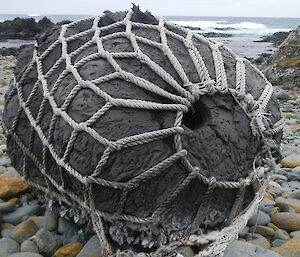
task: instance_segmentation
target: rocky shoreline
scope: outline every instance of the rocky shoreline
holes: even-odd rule
[[[6,154],[6,139],[1,125],[0,132],[0,222],[1,226],[0,249],[0,257],[39,257],[43,256],[68,257],[76,256],[83,257],[102,256],[103,250],[97,236],[87,228],[81,226],[66,217],[60,217],[49,208],[42,199],[38,198],[36,192],[30,189],[11,165],[10,160]],[[281,147],[281,152],[283,159],[278,167],[272,182],[268,185],[268,189],[258,211],[249,221],[246,227],[241,231],[239,240],[232,243],[225,252],[225,257],[251,256],[262,257],[299,257],[300,247],[300,89],[296,88],[285,90],[279,87],[275,87],[275,94],[281,105],[282,114],[287,120]],[[0,56],[0,104],[1,124],[4,105],[4,95],[13,76],[13,72],[16,61],[14,56]],[[183,257],[192,257],[196,253],[190,246],[177,249],[174,256]],[[140,253],[140,257],[146,256]]]

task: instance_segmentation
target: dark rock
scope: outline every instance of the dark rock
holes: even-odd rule
[[[264,73],[273,84],[278,85],[282,85],[282,87],[287,88],[300,87],[300,54],[300,25],[297,29],[293,30],[285,40],[280,46],[278,50],[272,55],[268,61],[264,66]]]
[[[39,21],[37,22],[32,18],[25,18],[27,19],[17,17],[13,20],[9,20],[2,22],[0,22],[0,39],[34,39],[37,35],[38,34],[43,31],[54,25],[50,20],[45,17]]]
[[[14,47],[8,48],[2,47],[4,48],[0,48],[0,55],[5,56],[17,56],[19,52],[19,49],[17,48],[12,48]]]
[[[52,256],[56,249],[58,249],[58,247],[62,245],[62,241],[61,240],[55,233],[51,232],[44,228],[42,228],[36,233],[34,239],[33,239],[38,248],[40,253],[45,256]]]
[[[232,34],[226,33],[211,32],[208,32],[204,33],[199,33],[207,37],[211,38],[218,37],[225,38],[232,37]]]
[[[18,252],[20,248],[18,243],[12,239],[10,238],[1,238],[0,241],[0,257],[6,257],[14,253]]]
[[[3,221],[7,223],[10,223],[15,225],[21,222],[23,217],[28,215],[28,216],[37,214],[41,212],[41,207],[37,205],[28,205],[18,208],[13,212],[6,214],[3,215]]]
[[[2,213],[6,213],[14,211],[16,206],[15,203],[5,202],[4,203],[0,203],[0,212]]]
[[[181,137],[183,148],[188,150],[188,158],[193,166],[200,166],[200,173],[207,177],[214,176],[217,180],[236,181],[247,176],[256,155],[260,148],[260,141],[252,134],[249,118],[231,95],[214,94],[201,97],[184,116],[182,125],[184,131]],[[187,233],[207,190],[207,186],[195,178],[179,195],[177,199],[171,206],[171,210],[161,217],[159,228],[156,224],[138,225],[128,222],[121,226],[118,221],[106,220],[106,229],[117,242],[121,243],[123,239],[119,235],[126,237],[131,231],[152,231],[154,240],[165,234],[181,232]],[[144,144],[122,149],[111,154],[100,175],[102,179],[117,182],[127,182],[139,175],[175,153],[174,140],[173,136]],[[91,126],[99,134],[109,140],[114,141],[126,137],[174,126],[175,111],[160,111],[113,107]],[[141,218],[151,217],[155,210],[171,195],[187,176],[187,171],[179,161],[162,173],[142,183],[128,193],[123,213]],[[80,131],[66,163],[84,177],[92,174],[105,150],[105,146],[99,143],[86,132]],[[43,153],[47,155],[44,168],[57,184],[72,192],[83,201],[86,190],[85,186],[56,162],[48,151],[43,151],[43,145],[37,133],[33,131],[33,142],[31,152],[36,156],[36,160],[43,160]],[[228,217],[236,195],[236,190],[217,189],[213,194],[209,212],[199,230],[207,228],[220,228]],[[116,79],[100,84],[100,88],[115,98],[125,98],[162,103],[170,103],[171,101],[142,89],[123,79]],[[107,102],[90,89],[81,89],[70,104],[67,111],[68,115],[77,122],[85,122]],[[110,214],[117,213],[122,190],[98,185],[92,183],[93,196],[97,210]],[[125,70],[154,83],[168,92],[178,96],[177,92],[146,65],[135,59],[118,58],[117,63]],[[58,117],[53,126],[54,132],[52,140],[54,148],[59,157],[63,157],[72,129],[62,117]],[[168,41],[170,47],[184,68],[190,80],[197,84],[200,80],[184,45],[179,41],[170,37]],[[110,64],[104,59],[97,59],[89,62],[79,69],[81,76],[89,80],[114,72]],[[183,87],[183,82],[164,54],[159,49],[140,43],[140,49],[163,68]],[[265,80],[261,78],[249,63],[245,61],[247,84],[247,90],[257,99],[261,94],[265,86]],[[7,100],[4,115],[4,123],[9,130],[18,113],[19,104],[16,91]],[[65,98],[77,83],[70,73],[61,82],[53,96],[58,105],[62,105]],[[14,167],[21,172],[23,166],[24,154],[12,136],[8,136],[8,150]],[[228,50],[221,48],[225,64],[229,87],[233,88],[236,84],[236,61]],[[26,158],[28,173],[25,178],[44,187],[48,186],[49,180],[44,177],[36,164],[30,158]],[[15,131],[25,146],[29,146],[29,135],[32,128],[26,114],[22,112]],[[211,77],[216,79],[211,50],[203,42],[195,40],[195,44],[201,53]],[[115,38],[103,43],[106,51],[133,51],[129,41],[124,38]],[[59,37],[60,29],[51,28],[38,39],[40,54]],[[15,70],[16,78],[19,82],[23,70],[32,56],[32,48],[23,48],[19,56],[19,61]],[[21,84],[24,96],[28,97],[37,79],[36,68],[32,69]],[[43,61],[44,73],[62,56],[60,46],[53,49]],[[46,102],[40,124],[44,133],[48,133],[53,111],[51,106]],[[100,21],[99,26],[111,24],[124,18],[126,12],[112,13],[108,12]],[[43,94],[42,87],[38,87],[29,108],[35,118],[41,103]],[[280,117],[279,106],[273,96],[265,110],[271,113],[270,120],[275,123]],[[158,24],[152,15],[135,10],[133,21]],[[159,34],[153,30],[134,28],[132,32],[155,41],[159,40]],[[68,44],[68,51],[73,51],[81,45],[91,39],[91,35],[84,35]],[[67,30],[68,36],[91,27],[91,21],[84,21]],[[85,56],[96,52],[97,48],[93,45],[80,54],[73,57],[73,62],[77,62]],[[65,66],[59,65],[53,75],[47,77],[50,88]],[[253,199],[254,194],[251,185],[247,189],[244,207]],[[118,31],[124,28],[115,28],[102,33],[101,36]],[[140,241],[151,243],[148,238]],[[276,135],[277,143],[282,135]],[[182,33],[176,29],[171,30]]]
[[[284,244],[286,241],[281,239],[275,239],[272,243],[272,247],[278,247]]]
[[[261,40],[255,41],[256,42],[270,42],[274,44],[274,46],[279,46],[287,37],[290,33],[292,31],[288,31],[286,32],[275,32],[275,33],[271,35],[263,36]]]

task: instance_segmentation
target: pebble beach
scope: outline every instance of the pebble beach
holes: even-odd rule
[[[294,88],[288,91],[276,86],[274,92],[281,106],[282,115],[286,120],[281,147],[282,160],[277,169],[257,212],[249,221],[246,227],[240,232],[239,240],[232,243],[225,252],[225,257],[251,256],[262,257],[300,257],[300,251],[300,88]],[[0,132],[0,229],[1,233],[0,242],[0,257],[37,257],[41,256],[70,257],[76,256],[83,257],[102,256],[101,244],[95,234],[65,217],[61,217],[49,209],[42,200],[38,198],[36,192],[29,187],[11,165],[10,160],[6,153],[6,139],[1,125]],[[13,72],[16,61],[15,56],[0,56],[0,105],[1,123],[4,106],[4,96],[13,77]],[[195,255],[194,251],[189,247],[177,249],[177,257],[190,257]]]

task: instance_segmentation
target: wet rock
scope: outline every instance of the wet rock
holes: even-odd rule
[[[28,190],[28,186],[26,182],[17,174],[4,174],[0,176],[0,197],[2,198],[6,198],[14,196],[27,190]]]
[[[288,233],[284,230],[276,230],[274,236],[273,235],[273,240],[278,239],[285,240],[285,241],[290,239],[290,237]]]
[[[280,228],[287,230],[292,230],[290,231],[296,230],[300,230],[300,214],[298,213],[281,212],[272,216],[272,222]]]
[[[0,257],[6,257],[10,255],[19,251],[20,249],[19,244],[17,242],[10,238],[1,238],[0,241]]]
[[[49,231],[44,228],[42,228],[36,233],[34,239],[33,239],[37,246],[39,250],[39,251],[42,255],[49,256],[53,255],[54,252],[62,245],[62,241],[57,235],[52,232]]]
[[[0,212],[2,213],[6,213],[14,211],[14,210],[16,206],[14,203],[8,202],[2,202],[4,203],[0,203]]]
[[[284,167],[290,168],[294,168],[298,166],[300,166],[300,154],[292,154],[288,156],[283,159],[282,159],[281,163],[283,166]]]
[[[279,247],[271,249],[275,252],[276,252],[284,257],[299,257],[300,255],[300,237],[296,237],[296,238],[291,239],[287,241]]]
[[[270,242],[264,237],[261,238],[248,241],[248,243],[255,244],[253,245],[259,246],[266,249],[270,249],[271,247]]]
[[[226,250],[224,254],[224,257],[273,257],[283,257],[278,254],[274,252],[252,244],[250,243],[239,241],[235,241],[229,245]]]
[[[18,225],[12,232],[10,236],[13,239],[19,243],[21,243],[26,240],[33,236],[38,230],[38,228],[34,222],[29,220],[27,221],[25,221]]]
[[[286,240],[278,239],[274,239],[276,240],[272,241],[272,247],[278,247],[282,245],[286,242]]]
[[[283,198],[281,197],[276,199],[276,204],[283,212],[288,211],[290,207],[294,209],[296,211],[294,212],[300,213],[300,200],[296,199]]]
[[[18,208],[13,212],[3,215],[3,221],[9,223],[16,225],[17,224],[21,222],[23,217],[32,215],[37,214],[41,212],[41,207],[38,205],[28,205]]]
[[[26,252],[39,253],[39,251],[37,245],[35,244],[36,243],[30,240],[25,240],[21,245],[21,252]]]
[[[56,250],[55,254],[54,252],[54,257],[73,257],[77,255],[79,253],[83,246],[80,242],[75,242],[67,245],[65,245]]]
[[[264,212],[260,210],[259,209],[258,213],[256,213],[250,218],[248,222],[248,226],[263,225],[265,225],[271,222],[271,218]]]
[[[78,257],[85,257],[100,256],[103,254],[103,250],[101,246],[101,244],[97,236],[98,235],[94,235],[84,246],[77,256]]]
[[[259,226],[255,226],[251,228],[250,227],[250,232],[258,233],[259,234],[263,236],[272,236],[276,233],[275,232],[272,228],[265,226],[257,225]]]

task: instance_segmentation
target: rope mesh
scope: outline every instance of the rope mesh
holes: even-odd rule
[[[62,26],[58,39],[40,55],[35,47],[32,60],[24,71],[22,77],[14,83],[7,100],[17,91],[20,108],[13,124],[6,134],[11,135],[24,153],[23,173],[28,183],[41,190],[60,199],[70,205],[77,203],[91,213],[94,227],[101,241],[106,242],[105,234],[103,230],[102,218],[110,220],[122,220],[138,223],[157,223],[165,213],[169,210],[172,203],[183,189],[188,186],[192,179],[197,178],[209,188],[192,225],[192,232],[196,231],[209,209],[210,196],[216,188],[231,189],[237,189],[236,200],[233,205],[229,218],[231,222],[229,226],[220,231],[215,231],[199,236],[193,235],[187,238],[172,243],[157,250],[157,254],[164,248],[173,248],[179,245],[206,244],[213,243],[197,256],[208,256],[222,254],[229,242],[236,238],[239,231],[245,224],[258,205],[275,164],[273,156],[276,146],[272,140],[272,135],[280,131],[285,123],[281,120],[272,125],[266,117],[265,110],[272,94],[272,86],[258,69],[253,66],[256,71],[265,81],[265,87],[260,97],[255,100],[246,90],[246,84],[245,63],[250,61],[239,57],[229,49],[222,45],[186,29],[165,21],[162,17],[157,17],[157,25],[135,22],[131,20],[134,11],[128,11],[126,17],[121,21],[102,27],[98,25],[101,17],[95,17],[74,22]],[[253,132],[262,141],[262,150],[257,156],[253,163],[253,168],[246,177],[237,181],[219,181],[212,177],[206,177],[199,172],[199,168],[192,165],[187,157],[187,150],[182,148],[181,135],[183,131],[182,123],[183,115],[202,95],[211,95],[216,93],[231,95],[251,119],[251,125]],[[128,147],[145,144],[170,136],[174,138],[175,153],[166,159],[127,182],[115,182],[99,178],[103,168],[108,161],[112,153]],[[113,141],[107,139],[100,135],[92,126],[97,120],[113,107],[122,107],[149,110],[166,110],[176,112],[174,125],[168,128],[126,137]],[[142,218],[124,214],[123,209],[128,193],[145,181],[157,175],[178,161],[182,163],[189,173],[185,179],[173,192],[154,212],[150,217]],[[73,146],[80,132],[85,132],[106,148],[92,174],[84,176],[72,167],[68,162]],[[99,84],[112,80],[118,78],[132,83],[136,86],[162,97],[168,100],[169,104],[139,100],[114,98],[102,90]],[[86,121],[78,123],[67,113],[67,109],[78,92],[83,89],[90,89],[107,103]],[[144,79],[123,70],[114,58],[137,58],[145,64],[174,89],[176,94],[171,93]],[[95,206],[92,188],[92,184],[122,190],[118,211],[114,213],[108,213],[98,210]],[[56,163],[79,181],[84,187],[83,199],[65,187],[62,179],[62,184],[48,174],[46,164],[50,154]],[[180,63],[168,45],[168,37],[173,37],[182,42],[187,49],[199,77],[199,83],[192,83],[189,79]],[[80,76],[78,69],[88,62],[99,58],[107,60],[114,70],[112,74],[105,75],[93,80],[85,80]],[[165,54],[183,82],[183,87],[168,73],[140,50],[139,42],[156,48]],[[54,126],[58,118],[62,118],[73,129],[65,151],[61,158],[53,146],[53,138]],[[235,88],[229,88],[220,48],[226,49],[236,59],[236,83]],[[54,98],[54,94],[62,81],[68,74],[72,74],[78,84],[73,88],[60,107]],[[192,40],[197,40],[205,44],[211,49],[213,58],[216,75],[215,81],[210,77],[206,65]],[[112,53],[105,50],[103,43],[111,38],[127,37],[131,44],[134,51]],[[16,128],[22,112],[26,114],[32,128],[28,148],[22,141],[16,132]],[[46,179],[47,186],[42,186],[31,180],[26,169],[28,159],[32,160]],[[26,101],[22,89],[22,84],[27,75],[35,68],[39,77]],[[241,212],[246,187],[257,182],[261,183],[254,199],[247,209]],[[152,29],[156,30],[160,36],[161,43],[155,42],[148,39],[134,34],[132,27]],[[43,71],[43,60],[57,47],[61,47],[61,56],[47,72]],[[53,112],[48,134],[43,131],[40,124],[46,104],[50,104]],[[39,86],[43,90],[43,98],[36,116],[28,108]],[[66,30],[83,21],[93,21],[92,27],[86,30],[70,36],[66,36]],[[68,45],[77,38],[93,33],[93,37],[73,52],[68,53]],[[43,157],[40,161],[33,153],[34,133],[37,133],[43,144]],[[93,44],[97,44],[97,53],[92,54],[85,57],[76,63],[72,63],[72,58],[82,52]],[[56,80],[51,90],[47,80],[58,68],[64,62],[65,69]],[[99,36],[103,32],[121,26],[126,26],[125,32],[116,32],[103,36]],[[174,28],[184,33],[185,37],[167,29]],[[263,173],[258,173],[258,167],[263,167]],[[56,193],[51,189],[56,187]]]

